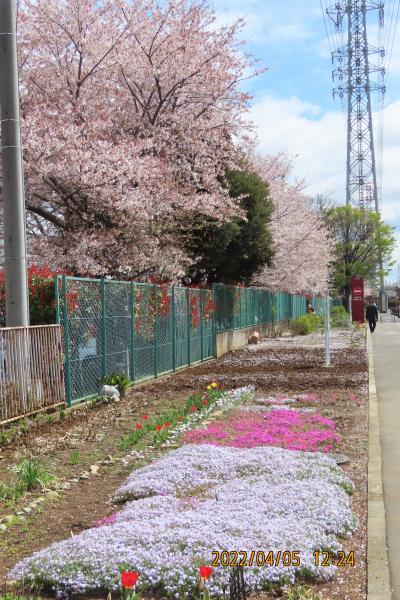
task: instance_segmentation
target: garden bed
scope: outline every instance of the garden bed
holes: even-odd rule
[[[185,400],[189,392],[214,380],[228,387],[255,385],[257,399],[268,398],[272,392],[277,396],[291,392],[300,394],[296,401],[296,407],[317,409],[324,419],[333,419],[336,425],[335,431],[341,439],[340,451],[350,456],[350,463],[344,466],[345,474],[354,482],[356,490],[351,500],[352,511],[358,516],[359,526],[351,541],[343,543],[347,552],[355,551],[356,565],[341,568],[337,578],[331,583],[319,584],[315,587],[329,598],[360,600],[365,597],[365,506],[367,450],[366,445],[366,368],[364,342],[361,333],[348,331],[334,334],[332,353],[334,367],[328,370],[323,367],[322,337],[315,335],[305,337],[265,341],[258,346],[248,348],[167,378],[140,389],[132,390],[128,398],[118,404],[77,411],[67,420],[57,423],[49,423],[34,431],[28,432],[25,437],[2,449],[3,465],[12,465],[16,460],[16,452],[21,451],[22,445],[36,454],[49,455],[49,469],[65,479],[90,466],[96,449],[96,462],[104,462],[96,475],[81,480],[69,489],[60,490],[54,500],[47,500],[43,512],[27,513],[24,521],[7,529],[0,538],[3,549],[8,551],[0,563],[2,575],[19,559],[58,540],[63,539],[94,525],[97,520],[115,512],[115,508],[110,502],[112,495],[133,468],[142,466],[146,459],[140,454],[141,446],[137,447],[137,454],[124,461],[117,460],[124,455],[120,448],[121,433],[128,430],[143,413],[156,414],[172,406],[179,407]],[[81,459],[79,466],[71,464],[71,452],[79,452]],[[151,457],[163,454],[163,449],[155,449]],[[3,514],[10,512],[10,507],[3,507]],[[264,598],[274,597],[263,594]]]

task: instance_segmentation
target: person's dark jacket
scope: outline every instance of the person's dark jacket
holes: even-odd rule
[[[378,310],[376,305],[368,305],[366,309],[366,319],[369,321],[377,321],[378,319]]]

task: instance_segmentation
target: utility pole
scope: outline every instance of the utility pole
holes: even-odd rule
[[[20,129],[18,75],[15,0],[0,0],[0,96],[1,118],[2,184],[4,207],[4,254],[6,305],[6,326],[29,326],[29,307],[27,277],[26,235],[22,151]]]

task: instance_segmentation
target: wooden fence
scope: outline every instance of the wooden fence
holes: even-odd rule
[[[65,403],[65,395],[61,330],[59,325],[40,325],[40,326],[5,328],[0,328],[0,423],[13,420],[36,412],[52,406],[60,405]]]

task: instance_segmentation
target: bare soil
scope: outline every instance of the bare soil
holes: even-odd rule
[[[314,393],[318,398],[300,402],[305,406],[315,407],[323,414],[334,419],[343,441],[340,451],[351,459],[343,468],[356,485],[356,491],[352,498],[352,507],[359,520],[359,526],[355,535],[344,543],[346,551],[354,550],[357,565],[338,568],[337,578],[329,583],[310,586],[326,600],[363,600],[366,596],[367,439],[368,429],[367,365],[364,339],[360,332],[342,332],[334,337],[332,351],[332,367],[325,368],[321,336],[261,341],[261,345],[244,349],[140,387],[131,388],[125,399],[117,403],[91,408],[86,405],[71,411],[64,419],[51,422],[45,417],[10,444],[0,447],[1,480],[10,481],[10,469],[20,455],[28,452],[43,458],[48,468],[61,482],[78,476],[95,462],[111,456],[109,464],[102,464],[98,474],[82,480],[67,490],[59,491],[59,498],[44,503],[42,512],[26,515],[21,523],[12,525],[0,537],[0,581],[18,560],[57,541],[90,527],[99,519],[116,511],[109,499],[131,470],[144,464],[133,459],[127,467],[116,459],[124,454],[119,445],[121,434],[130,430],[143,413],[158,414],[169,407],[182,405],[190,393],[213,381],[230,389],[250,384],[255,385],[258,397],[281,393]],[[42,490],[37,490],[12,507],[0,502],[0,518],[12,514],[43,494]],[[278,595],[267,593],[253,596],[254,600],[270,600]]]

